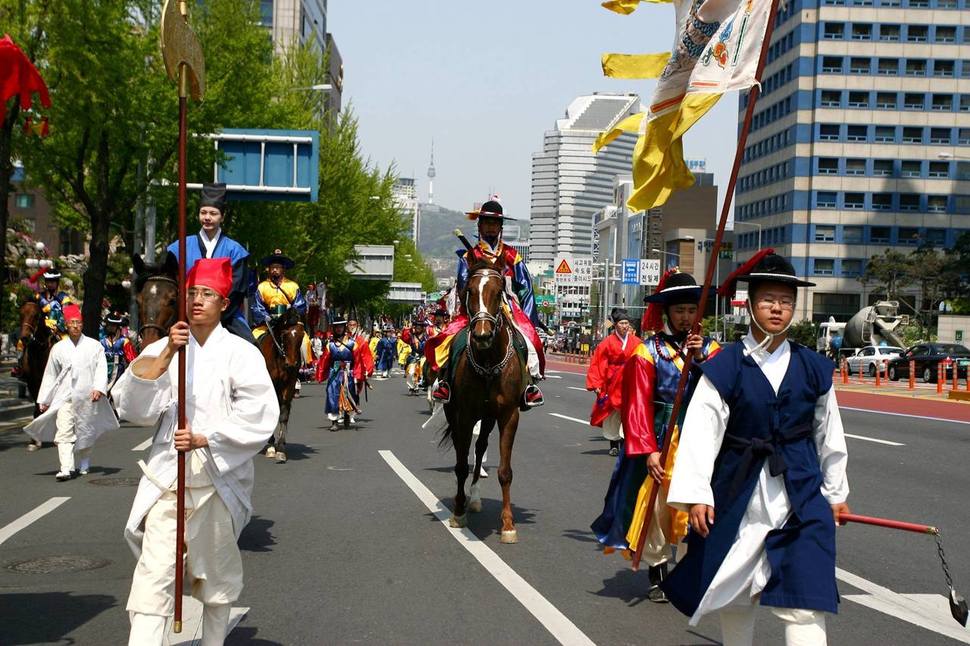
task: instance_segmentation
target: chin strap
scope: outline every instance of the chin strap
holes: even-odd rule
[[[757,322],[756,318],[753,314],[754,309],[749,297],[747,300],[751,322],[758,330],[764,334],[764,339],[753,348],[744,350],[744,356],[749,356],[759,350],[766,350],[773,342],[775,338],[780,335],[785,334],[794,322],[794,315],[785,328],[776,334],[772,334],[768,332]]]

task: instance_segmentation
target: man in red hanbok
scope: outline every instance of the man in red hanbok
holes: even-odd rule
[[[613,331],[597,347],[591,359],[586,381],[586,389],[595,393],[596,397],[590,417],[590,425],[602,428],[603,435],[610,443],[610,456],[617,456],[623,435],[620,413],[620,394],[623,388],[615,388],[611,386],[621,377],[624,364],[642,342],[631,329],[629,315],[625,309],[614,308],[611,313]]]

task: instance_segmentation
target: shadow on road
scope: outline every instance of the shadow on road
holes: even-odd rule
[[[283,646],[280,642],[256,638],[255,635],[258,634],[258,629],[253,627],[236,627],[228,636],[225,642],[227,646],[244,644],[248,646]]]
[[[646,600],[650,586],[649,576],[646,568],[638,572],[633,572],[630,568],[625,568],[616,572],[614,576],[603,581],[603,589],[591,593],[597,596],[616,598],[621,600],[631,607],[639,604]]]
[[[78,627],[89,622],[98,615],[117,606],[116,597],[105,595],[78,595],[60,592],[43,593],[24,593],[0,594],[0,625],[2,629],[2,643],[9,646],[44,643],[74,643],[67,636]]]
[[[271,520],[255,515],[254,515],[241,533],[239,540],[239,546],[241,550],[256,552],[270,552],[274,550],[270,549],[277,544],[275,538],[270,529],[275,523]]]
[[[587,530],[570,529],[562,532],[562,537],[582,542],[598,544],[598,542],[591,531]]]
[[[309,456],[318,452],[315,448],[303,444],[287,442],[285,450],[288,461],[293,460],[297,461],[307,459]]]
[[[602,449],[598,449],[586,451],[581,452],[582,455],[609,455],[609,448],[604,448]]]

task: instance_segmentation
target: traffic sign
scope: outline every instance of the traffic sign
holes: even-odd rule
[[[567,260],[568,259],[563,258],[558,265],[555,271],[556,274],[573,274],[572,270]]]
[[[635,285],[639,284],[639,274],[640,260],[636,258],[624,258],[622,261],[622,284],[627,285]]]
[[[654,286],[659,284],[661,275],[661,261],[658,259],[639,259],[639,284],[642,286]]]

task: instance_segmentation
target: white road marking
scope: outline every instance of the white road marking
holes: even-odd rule
[[[558,375],[547,375],[549,374],[545,375],[545,379],[562,379],[562,377]]]
[[[953,620],[949,612],[948,601],[941,595],[901,594],[836,567],[836,576],[840,580],[867,593],[860,595],[843,595],[844,598],[939,634],[970,644],[970,634]]]
[[[133,448],[132,447],[132,451],[142,451],[150,447],[153,441],[154,437],[150,437]]]
[[[549,415],[570,421],[585,425],[589,425],[589,419],[581,419],[561,414],[557,413],[549,413]]]
[[[52,497],[34,509],[0,529],[0,544],[2,544],[18,532],[22,530],[52,511],[70,499],[70,497]]]
[[[570,386],[567,388],[570,389],[583,392],[587,392],[586,388]]]
[[[872,442],[895,447],[906,446],[905,444],[891,441],[884,440],[857,435],[846,433],[844,433],[845,437],[860,440]]]
[[[559,643],[572,646],[591,645],[595,643],[534,588],[510,567],[493,551],[467,528],[450,528],[449,521],[452,512],[388,450],[380,450],[379,454],[420,500],[436,517],[453,537],[509,592],[541,623]]]
[[[858,412],[874,413],[879,414],[893,416],[910,418],[959,424],[970,425],[970,421],[955,420],[946,418],[933,417],[918,415],[890,412],[860,408],[848,407],[840,405],[840,409]]]
[[[168,642],[175,646],[197,646],[201,644],[203,616],[203,604],[191,596],[183,597],[182,632],[178,634],[170,633]],[[246,607],[234,607],[230,609],[230,614],[227,635],[233,630],[248,612],[250,608]]]

